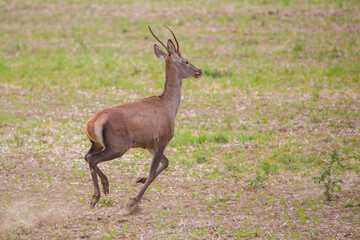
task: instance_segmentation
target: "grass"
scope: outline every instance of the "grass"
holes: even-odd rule
[[[0,161],[0,238],[102,238],[106,239],[129,238],[194,238],[198,239],[219,238],[321,238],[359,238],[359,176],[360,170],[359,94],[360,44],[359,32],[360,14],[358,1],[266,1],[194,1],[159,2],[108,1],[104,2],[39,0],[28,3],[19,1],[3,2],[0,9],[0,149],[3,157]],[[148,189],[141,204],[141,211],[135,216],[123,217],[122,211],[128,199],[136,194],[139,187],[133,184],[136,178],[147,174],[150,156],[143,150],[133,150],[121,158],[101,165],[110,182],[110,197],[101,199],[99,207],[94,210],[87,208],[93,192],[88,168],[83,158],[90,144],[83,130],[83,123],[94,113],[104,108],[161,93],[164,82],[164,67],[162,62],[154,57],[153,48],[155,41],[148,32],[147,25],[151,26],[160,39],[165,40],[171,36],[161,24],[169,25],[177,34],[183,55],[204,72],[203,78],[183,80],[182,101],[176,120],[176,135],[165,151],[171,165]],[[332,191],[332,202],[328,202],[311,178],[320,174],[331,150],[336,149],[344,169],[338,172],[342,191]]]

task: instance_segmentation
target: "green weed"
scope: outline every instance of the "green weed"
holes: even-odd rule
[[[341,190],[339,183],[343,183],[341,178],[334,179],[332,175],[334,175],[335,167],[336,164],[342,168],[344,168],[344,166],[339,158],[338,153],[336,149],[333,149],[331,153],[329,153],[329,161],[327,161],[325,167],[324,165],[323,171],[320,175],[320,176],[313,177],[314,182],[318,184],[323,184],[323,188],[325,189],[323,193],[326,198],[327,201],[331,201],[333,198],[333,193],[337,190]]]
[[[268,161],[263,161],[265,162],[260,163],[260,167],[264,172],[266,174],[270,174],[272,173],[277,174],[279,171],[279,167],[278,165]]]
[[[101,197],[98,203],[99,206],[106,207],[110,207],[112,206],[114,202],[113,198],[106,199],[102,198]]]
[[[257,172],[255,177],[251,179],[247,180],[247,182],[246,186],[248,189],[252,189],[258,187],[260,187],[262,183],[264,180],[264,176],[263,176],[258,172]]]

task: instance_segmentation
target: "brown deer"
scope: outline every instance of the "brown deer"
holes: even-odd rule
[[[109,192],[109,185],[107,177],[97,166],[100,162],[107,161],[120,157],[126,153],[130,148],[146,148],[153,156],[151,161],[149,174],[147,178],[139,178],[138,182],[145,183],[135,198],[131,198],[127,206],[127,213],[129,214],[135,211],[141,198],[148,187],[161,172],[167,168],[169,162],[167,158],[164,154],[164,151],[174,135],[174,125],[175,119],[181,100],[181,88],[183,79],[193,77],[198,78],[202,76],[202,70],[197,68],[186,59],[182,57],[176,37],[172,30],[164,25],[167,29],[171,31],[177,46],[177,48],[169,38],[166,46],[159,40],[148,26],[151,33],[162,45],[166,49],[167,53],[163,52],[157,44],[154,44],[154,51],[156,56],[165,61],[165,84],[163,92],[160,96],[154,96],[133,102],[105,109],[96,114],[86,122],[85,126],[86,134],[91,142],[91,146],[85,158],[89,165],[94,188],[94,194],[92,197],[91,206],[93,209],[100,198],[100,192],[97,175],[99,175],[103,187],[103,191],[106,196]]]

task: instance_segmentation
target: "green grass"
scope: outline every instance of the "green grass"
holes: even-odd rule
[[[124,16],[109,18],[106,14],[112,4],[121,9],[124,5],[120,3],[102,3],[103,10],[96,10],[96,17],[74,10],[67,12],[61,11],[61,6],[56,2],[50,7],[51,15],[46,15],[41,8],[31,5],[24,7],[27,14],[19,16],[17,11],[5,11],[3,20],[18,16],[18,20],[2,27],[5,33],[0,37],[1,49],[1,63],[0,67],[1,81],[33,88],[44,86],[60,86],[64,88],[98,89],[113,86],[125,89],[142,89],[147,86],[159,88],[163,85],[157,83],[163,75],[158,61],[154,59],[151,46],[152,41],[146,28],[147,24],[153,24],[160,37],[166,37],[163,29],[156,27],[163,23],[169,24],[181,34],[181,40],[184,51],[195,63],[202,62],[207,81],[200,80],[203,84],[191,84],[192,90],[205,86],[211,90],[213,85],[229,81],[224,87],[257,88],[263,91],[272,89],[304,88],[306,92],[309,86],[305,83],[319,80],[336,88],[351,88],[358,83],[359,79],[357,72],[359,55],[357,49],[360,43],[357,35],[346,31],[337,33],[338,37],[334,38],[333,30],[327,25],[342,24],[358,20],[353,17],[332,17],[320,18],[315,15],[305,19],[301,14],[291,18],[283,13],[292,9],[291,4],[275,3],[269,1],[258,6],[232,2],[224,5],[233,6],[234,10],[229,14],[219,7],[216,19],[212,17],[214,10],[211,6],[220,4],[215,2],[204,5],[197,3],[192,7],[206,10],[210,13],[177,15],[175,22],[170,15],[160,19],[154,19],[150,22],[141,17],[130,19]],[[327,8],[321,3],[310,3],[302,7],[309,12],[313,8]],[[207,25],[221,25],[231,27],[231,32],[225,28],[215,32],[211,31]],[[256,9],[268,10],[277,9],[277,14],[257,14]],[[207,38],[216,41],[200,45],[198,39]],[[322,31],[315,32],[314,20],[320,20],[318,24]],[[58,21],[70,24],[70,27],[56,26]],[[202,24],[193,24],[189,24],[202,19]],[[21,27],[26,27],[28,31],[22,32]],[[152,8],[157,3],[147,3]],[[337,6],[334,2],[328,6]],[[210,57],[211,61],[202,61]],[[344,5],[351,6],[349,1]],[[298,26],[299,20],[303,26]],[[172,9],[171,4],[166,7]],[[199,33],[193,36],[194,31]]]

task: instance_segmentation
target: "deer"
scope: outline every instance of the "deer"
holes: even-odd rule
[[[156,44],[154,44],[154,52],[157,57],[165,62],[165,82],[163,92],[158,96],[153,96],[132,102],[104,109],[93,116],[85,123],[85,132],[91,143],[91,147],[84,157],[89,166],[94,190],[90,205],[93,209],[99,200],[101,195],[97,176],[99,175],[101,182],[104,195],[109,195],[109,182],[107,176],[99,169],[98,164],[102,162],[109,161],[122,156],[131,148],[143,148],[148,150],[152,156],[148,177],[140,177],[136,182],[144,184],[136,196],[131,198],[126,206],[127,215],[133,213],[138,209],[139,203],[143,195],[149,186],[163,170],[167,168],[169,164],[169,160],[164,154],[165,149],[174,136],[175,120],[181,100],[181,94],[182,80],[186,78],[200,78],[202,75],[202,70],[191,64],[187,59],[182,57],[178,41],[173,31],[168,26],[164,25],[171,33],[176,43],[176,48],[171,39],[168,39],[166,47],[153,32],[150,26],[148,27],[153,37],[164,47],[166,53]]]

